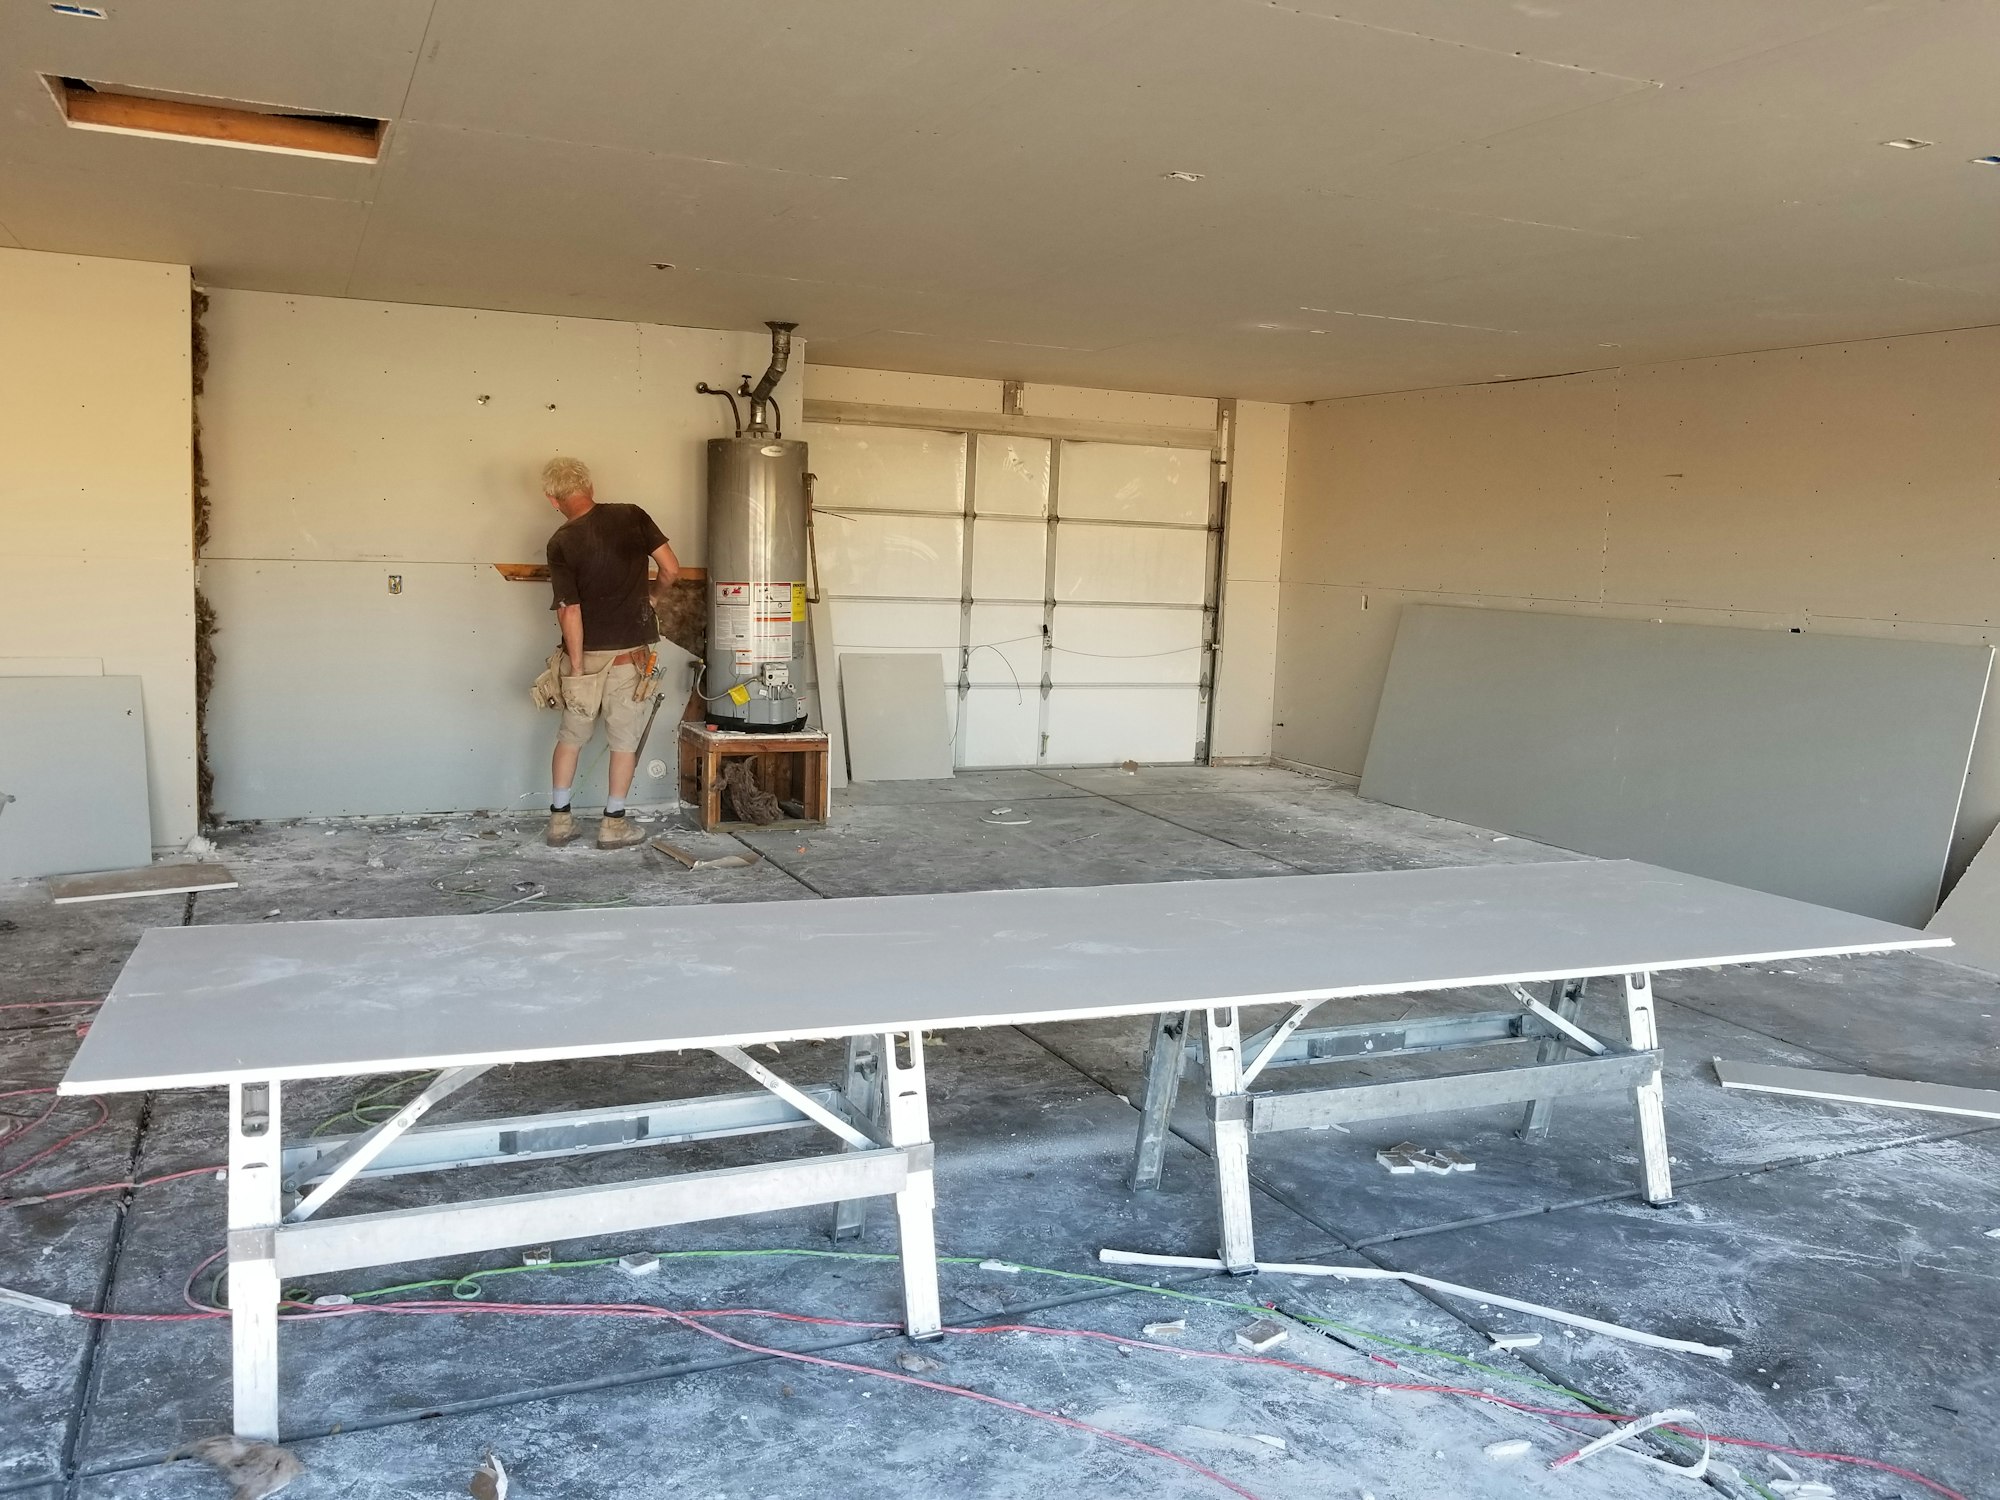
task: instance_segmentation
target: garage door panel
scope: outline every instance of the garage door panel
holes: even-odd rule
[[[956,764],[963,768],[1019,767],[1036,765],[1039,747],[1038,694],[1032,682],[1017,690],[1011,683],[1001,686],[974,686],[964,695]]]
[[[847,424],[808,424],[805,430],[814,477],[814,504],[824,510],[902,509],[948,513],[962,513],[965,501],[966,438],[961,434]]]
[[[960,612],[956,602],[943,603],[841,599],[832,605],[832,633],[835,649],[880,652],[908,649],[928,649],[952,653],[953,660],[948,664],[947,679],[955,681]]]
[[[1046,555],[1048,528],[1043,521],[981,518],[974,520],[971,589],[973,599],[1043,601],[1046,589]]]
[[[1201,705],[1198,689],[1187,687],[1057,687],[1050,691],[1047,746],[1043,763],[1054,765],[1113,765],[1130,759],[1142,763],[1183,763],[1189,761],[1199,736]]]
[[[1054,592],[1058,602],[1201,604],[1205,596],[1207,577],[1207,535],[1205,531],[1102,525],[1058,525]]]
[[[839,596],[959,599],[962,586],[963,519],[952,517],[921,517],[859,513],[849,516],[818,516],[815,523],[815,540],[821,586],[826,592]]]
[[[1059,605],[1053,610],[1051,680],[1054,684],[1154,683],[1198,685],[1201,679],[1203,616],[1200,610]]]
[[[967,675],[974,685],[1013,685],[1017,682],[1032,690],[1038,685],[1041,673],[1043,607],[1039,604],[1001,604],[975,603],[971,610]]]
[[[1061,457],[1057,514],[1061,516],[1203,526],[1209,518],[1211,461],[1206,451],[1088,442],[1064,442]]]
[[[1048,515],[1051,441],[989,434],[977,437],[977,458],[974,487],[974,513],[981,516],[1003,514],[1043,519]]]

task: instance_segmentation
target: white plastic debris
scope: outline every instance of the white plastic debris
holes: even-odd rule
[[[553,1252],[550,1246],[542,1246],[522,1251],[521,1264],[528,1267],[538,1267],[551,1265],[553,1261]]]
[[[1532,1445],[1528,1439],[1510,1439],[1487,1444],[1483,1450],[1486,1457],[1492,1462],[1511,1462],[1526,1456],[1531,1451]]]
[[[619,1269],[627,1275],[636,1276],[648,1275],[657,1273],[660,1267],[660,1259],[658,1255],[650,1252],[635,1252],[620,1256],[618,1263]]]
[[[1784,1496],[1796,1497],[1800,1500],[1827,1500],[1835,1495],[1835,1490],[1824,1482],[1780,1479],[1767,1482],[1769,1487],[1774,1493]]]
[[[1148,1323],[1142,1326],[1142,1335],[1151,1338],[1170,1336],[1185,1332],[1187,1327],[1186,1320],[1182,1318],[1173,1320]]]
[[[1490,1346],[1491,1351],[1505,1351],[1540,1346],[1543,1336],[1538,1333],[1519,1333],[1495,1336],[1491,1339]]]
[[[978,1268],[985,1271],[1016,1275],[1020,1274],[1021,1269],[1018,1265],[995,1259],[987,1259],[980,1262]]]
[[[313,1306],[318,1307],[336,1307],[353,1305],[354,1299],[350,1294],[329,1293],[316,1296],[313,1300]]]

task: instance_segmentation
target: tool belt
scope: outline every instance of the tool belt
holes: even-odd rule
[[[556,709],[594,718],[601,709],[610,671],[616,666],[630,664],[639,667],[632,694],[634,701],[643,700],[649,692],[658,664],[657,650],[650,646],[641,646],[621,653],[596,672],[574,675],[567,671],[567,651],[560,647],[547,657],[543,671],[535,678],[530,690],[531,701],[539,708]]]

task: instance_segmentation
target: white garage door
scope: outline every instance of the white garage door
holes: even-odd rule
[[[835,651],[923,651],[940,655],[953,724],[955,763],[965,768],[1192,762],[1204,755],[1216,542],[1210,456],[1206,451],[813,423],[806,430],[816,485],[815,533],[821,590],[830,604]]]

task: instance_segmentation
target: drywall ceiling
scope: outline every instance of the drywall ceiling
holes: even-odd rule
[[[1287,0],[876,0],[842,7],[819,0],[341,0],[104,0],[102,21],[12,0],[0,12],[0,245],[188,263],[210,285],[733,328],[796,318],[817,362],[1293,401],[2000,322],[2000,169],[1971,159],[2000,152],[2000,0]],[[40,81],[42,74],[392,120],[382,161],[363,166],[68,129]]]

